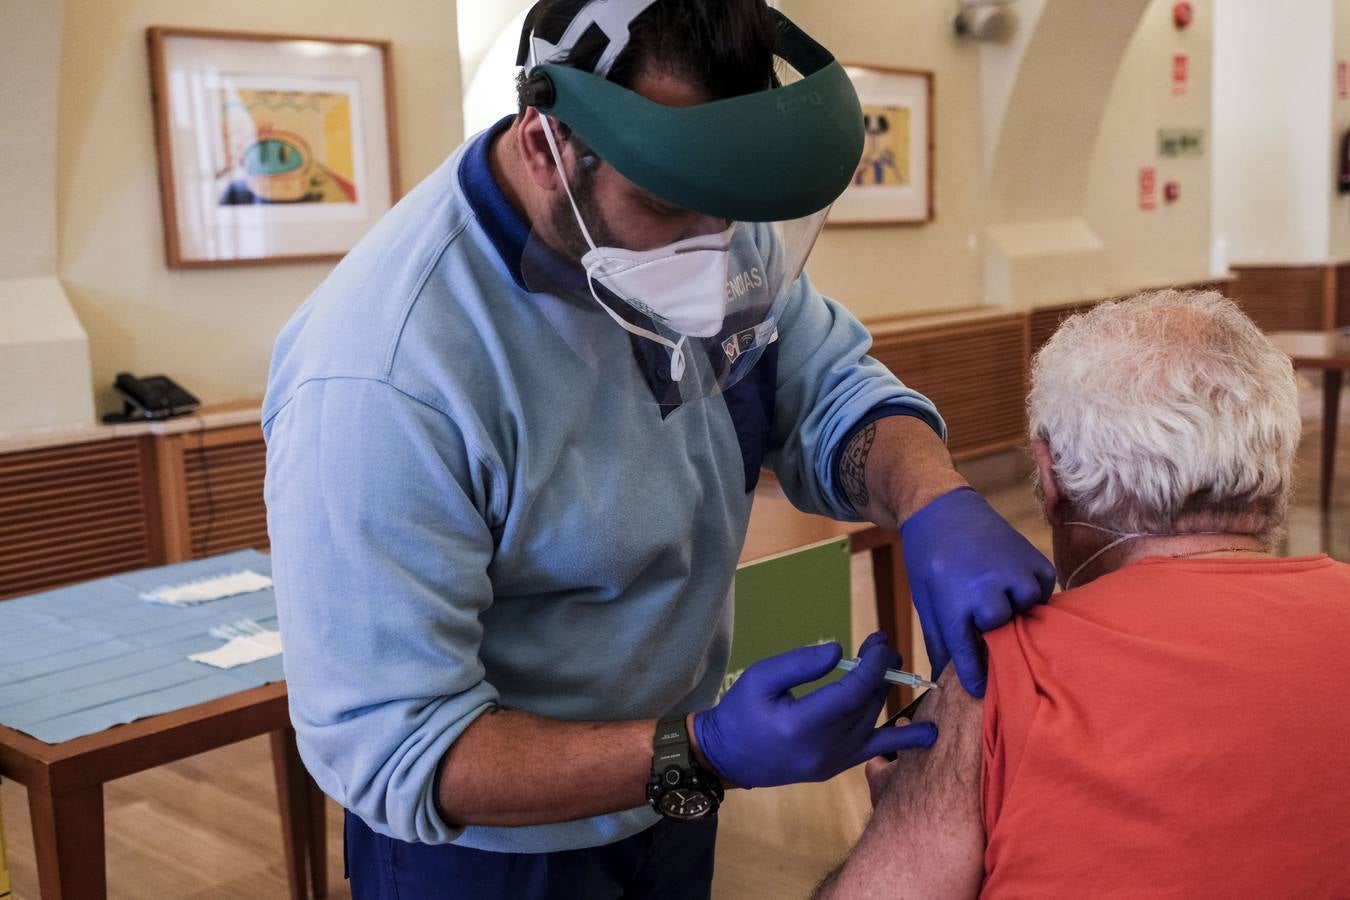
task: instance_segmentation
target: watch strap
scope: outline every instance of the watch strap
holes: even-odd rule
[[[690,741],[685,714],[666,717],[658,721],[653,742],[654,749],[652,767],[653,771],[659,773],[672,766],[684,771],[689,771],[693,766],[693,760],[690,751]]]

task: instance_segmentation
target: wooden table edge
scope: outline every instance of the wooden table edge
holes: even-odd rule
[[[55,793],[64,793],[101,783],[225,745],[290,726],[286,682],[278,681],[159,715],[152,716],[52,745],[9,727],[0,726],[0,775],[32,787],[48,787]]]

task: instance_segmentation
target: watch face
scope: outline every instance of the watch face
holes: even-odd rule
[[[708,796],[704,792],[683,788],[677,788],[667,792],[661,797],[660,804],[662,813],[670,817],[678,819],[695,819],[703,817],[710,813],[712,806]]]

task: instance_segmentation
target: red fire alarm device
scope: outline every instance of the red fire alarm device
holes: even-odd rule
[[[1157,192],[1156,169],[1150,166],[1140,168],[1139,179],[1139,208],[1146,211],[1156,209]]]
[[[1189,56],[1183,53],[1173,55],[1172,66],[1172,94],[1176,97],[1185,97],[1188,91],[1189,71]]]
[[[1184,30],[1192,24],[1194,13],[1192,3],[1184,2],[1177,2],[1173,7],[1173,19],[1175,27],[1180,30]]]
[[[1165,184],[1163,193],[1165,201],[1170,204],[1176,202],[1180,196],[1180,184],[1176,181],[1170,181]]]

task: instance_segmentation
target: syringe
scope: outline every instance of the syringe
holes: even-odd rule
[[[925,688],[938,689],[938,685],[916,674],[900,670],[888,668],[885,673],[885,680],[893,684],[915,688]],[[847,671],[853,671],[857,666],[859,661],[855,659],[841,659],[835,668]]]

